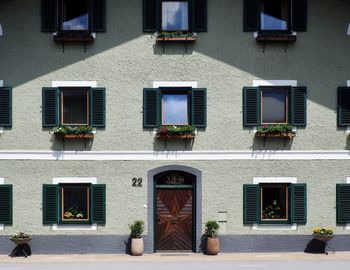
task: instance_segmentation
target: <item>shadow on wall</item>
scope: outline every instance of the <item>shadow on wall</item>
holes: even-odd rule
[[[242,29],[243,1],[221,0],[222,1],[208,0],[208,33],[200,33],[196,45],[189,45],[187,55],[196,52],[202,54],[250,74],[255,78],[276,79],[297,79],[299,83],[307,85],[309,89],[308,99],[321,105],[335,110],[336,106],[336,99],[334,93],[336,87],[345,83],[346,79],[350,79],[350,74],[345,72],[350,61],[350,54],[344,54],[349,48],[350,38],[346,36],[346,28],[350,19],[350,4],[332,0],[326,0],[320,5],[318,0],[309,0],[308,32],[298,34],[298,41],[289,47],[287,53],[284,52],[284,45],[268,45],[264,54],[261,46],[256,43],[253,37],[253,33],[244,33]],[[40,32],[40,0],[30,1],[0,1],[1,22],[6,30],[6,36],[0,41],[0,60],[3,68],[1,74],[11,86],[17,86],[33,80],[44,75],[89,58],[143,36],[142,29],[142,0],[107,1],[107,33],[98,34],[94,44],[87,47],[85,54],[83,46],[70,46],[66,48],[66,53],[62,53],[62,47],[54,43],[50,34]],[[124,58],[129,55],[127,61],[138,63],[137,46],[132,48],[125,46]],[[166,45],[165,54],[185,54],[183,45]],[[201,65],[201,71],[214,77],[219,74],[221,70],[212,70],[212,65]],[[112,61],[108,56],[102,57],[103,65],[103,71],[108,71],[108,65],[115,65],[116,59]],[[143,74],[139,74],[138,80],[147,82],[152,71],[151,66]],[[164,55],[162,46],[155,45],[154,54]],[[96,77],[107,76],[101,70],[96,70]],[[324,81],[321,89],[319,81],[322,77]],[[117,74],[113,74],[116,80],[122,79]],[[91,69],[88,63],[81,68]],[[147,56],[150,61],[154,61],[154,56]],[[286,64],[281,69],[281,60]],[[125,68],[134,68],[129,63]],[[147,39],[151,39],[150,35],[146,35]]]

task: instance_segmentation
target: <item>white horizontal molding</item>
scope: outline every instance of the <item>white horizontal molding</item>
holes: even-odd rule
[[[121,160],[129,161],[138,160],[166,160],[170,161],[175,160],[350,160],[350,151],[344,150],[333,150],[288,151],[274,151],[270,150],[260,151],[203,151],[40,151],[30,150],[26,151],[20,150],[2,150],[0,153],[0,160],[63,160]]]
[[[198,82],[194,81],[154,81],[153,84],[153,88],[166,87],[188,87],[197,88],[198,86]]]
[[[291,184],[297,183],[297,178],[295,177],[254,177],[253,180],[253,184],[268,183],[293,183]]]
[[[5,226],[4,224],[0,224],[0,231],[3,231]]]
[[[86,183],[97,184],[97,178],[95,177],[63,177],[61,178],[53,178],[52,182],[54,183],[52,184],[63,184],[78,183],[83,184],[81,183]]]
[[[85,225],[59,225],[55,224],[51,226],[51,230],[56,231],[94,231],[98,229],[98,225],[97,224]]]
[[[97,82],[95,81],[52,81],[52,87],[97,87]]]
[[[267,224],[263,225],[259,224],[253,224],[251,227],[252,230],[262,230],[266,231],[277,230],[281,231],[290,230],[297,230],[298,226],[297,224],[289,224],[283,225]]]
[[[253,80],[253,85],[254,87],[263,86],[291,86],[296,87],[297,85],[297,80]]]

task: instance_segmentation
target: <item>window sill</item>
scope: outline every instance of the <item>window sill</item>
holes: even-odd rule
[[[298,225],[296,224],[253,224],[251,227],[252,230],[289,230],[296,231],[298,227]]]
[[[90,139],[94,138],[94,134],[67,134],[63,135],[57,135],[55,136],[60,136],[65,139]]]
[[[267,33],[263,33],[255,32],[254,35],[256,39],[257,42],[275,41],[277,42],[281,41],[282,42],[295,42],[297,41],[297,37],[296,33],[283,33],[277,32],[275,33],[271,32]]]
[[[84,33],[78,32],[80,33],[69,32],[71,33],[58,32],[53,35],[53,39],[55,42],[62,43],[68,42],[77,43],[93,43],[94,39],[94,34],[90,33]]]
[[[158,42],[195,42],[197,38],[197,34],[195,33],[183,34],[177,35],[179,34],[174,34],[174,36],[172,36],[172,32],[164,32],[164,34],[160,33],[156,32],[158,33],[155,33],[157,43]]]
[[[292,132],[288,133],[260,133],[256,132],[255,135],[255,137],[272,138],[280,138],[291,139],[295,137],[296,137],[296,133]]]
[[[78,225],[59,225],[55,224],[51,226],[51,230],[56,231],[93,231],[98,229],[98,225],[96,224]]]

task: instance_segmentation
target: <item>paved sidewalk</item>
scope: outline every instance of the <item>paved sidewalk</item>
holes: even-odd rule
[[[0,264],[15,263],[49,263],[58,262],[62,263],[67,262],[73,262],[75,263],[82,262],[86,263],[91,262],[166,262],[221,262],[256,261],[310,261],[315,260],[319,261],[324,260],[350,260],[350,252],[336,252],[338,253],[328,255],[318,254],[294,253],[222,253],[217,256],[210,256],[201,254],[187,253],[168,253],[146,254],[140,257],[136,257],[123,254],[104,254],[82,255],[33,255],[27,258],[21,257],[11,258],[8,256],[0,255]]]

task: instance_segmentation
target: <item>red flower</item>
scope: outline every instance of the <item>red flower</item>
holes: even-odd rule
[[[267,124],[264,124],[263,127],[266,128],[267,128]]]

